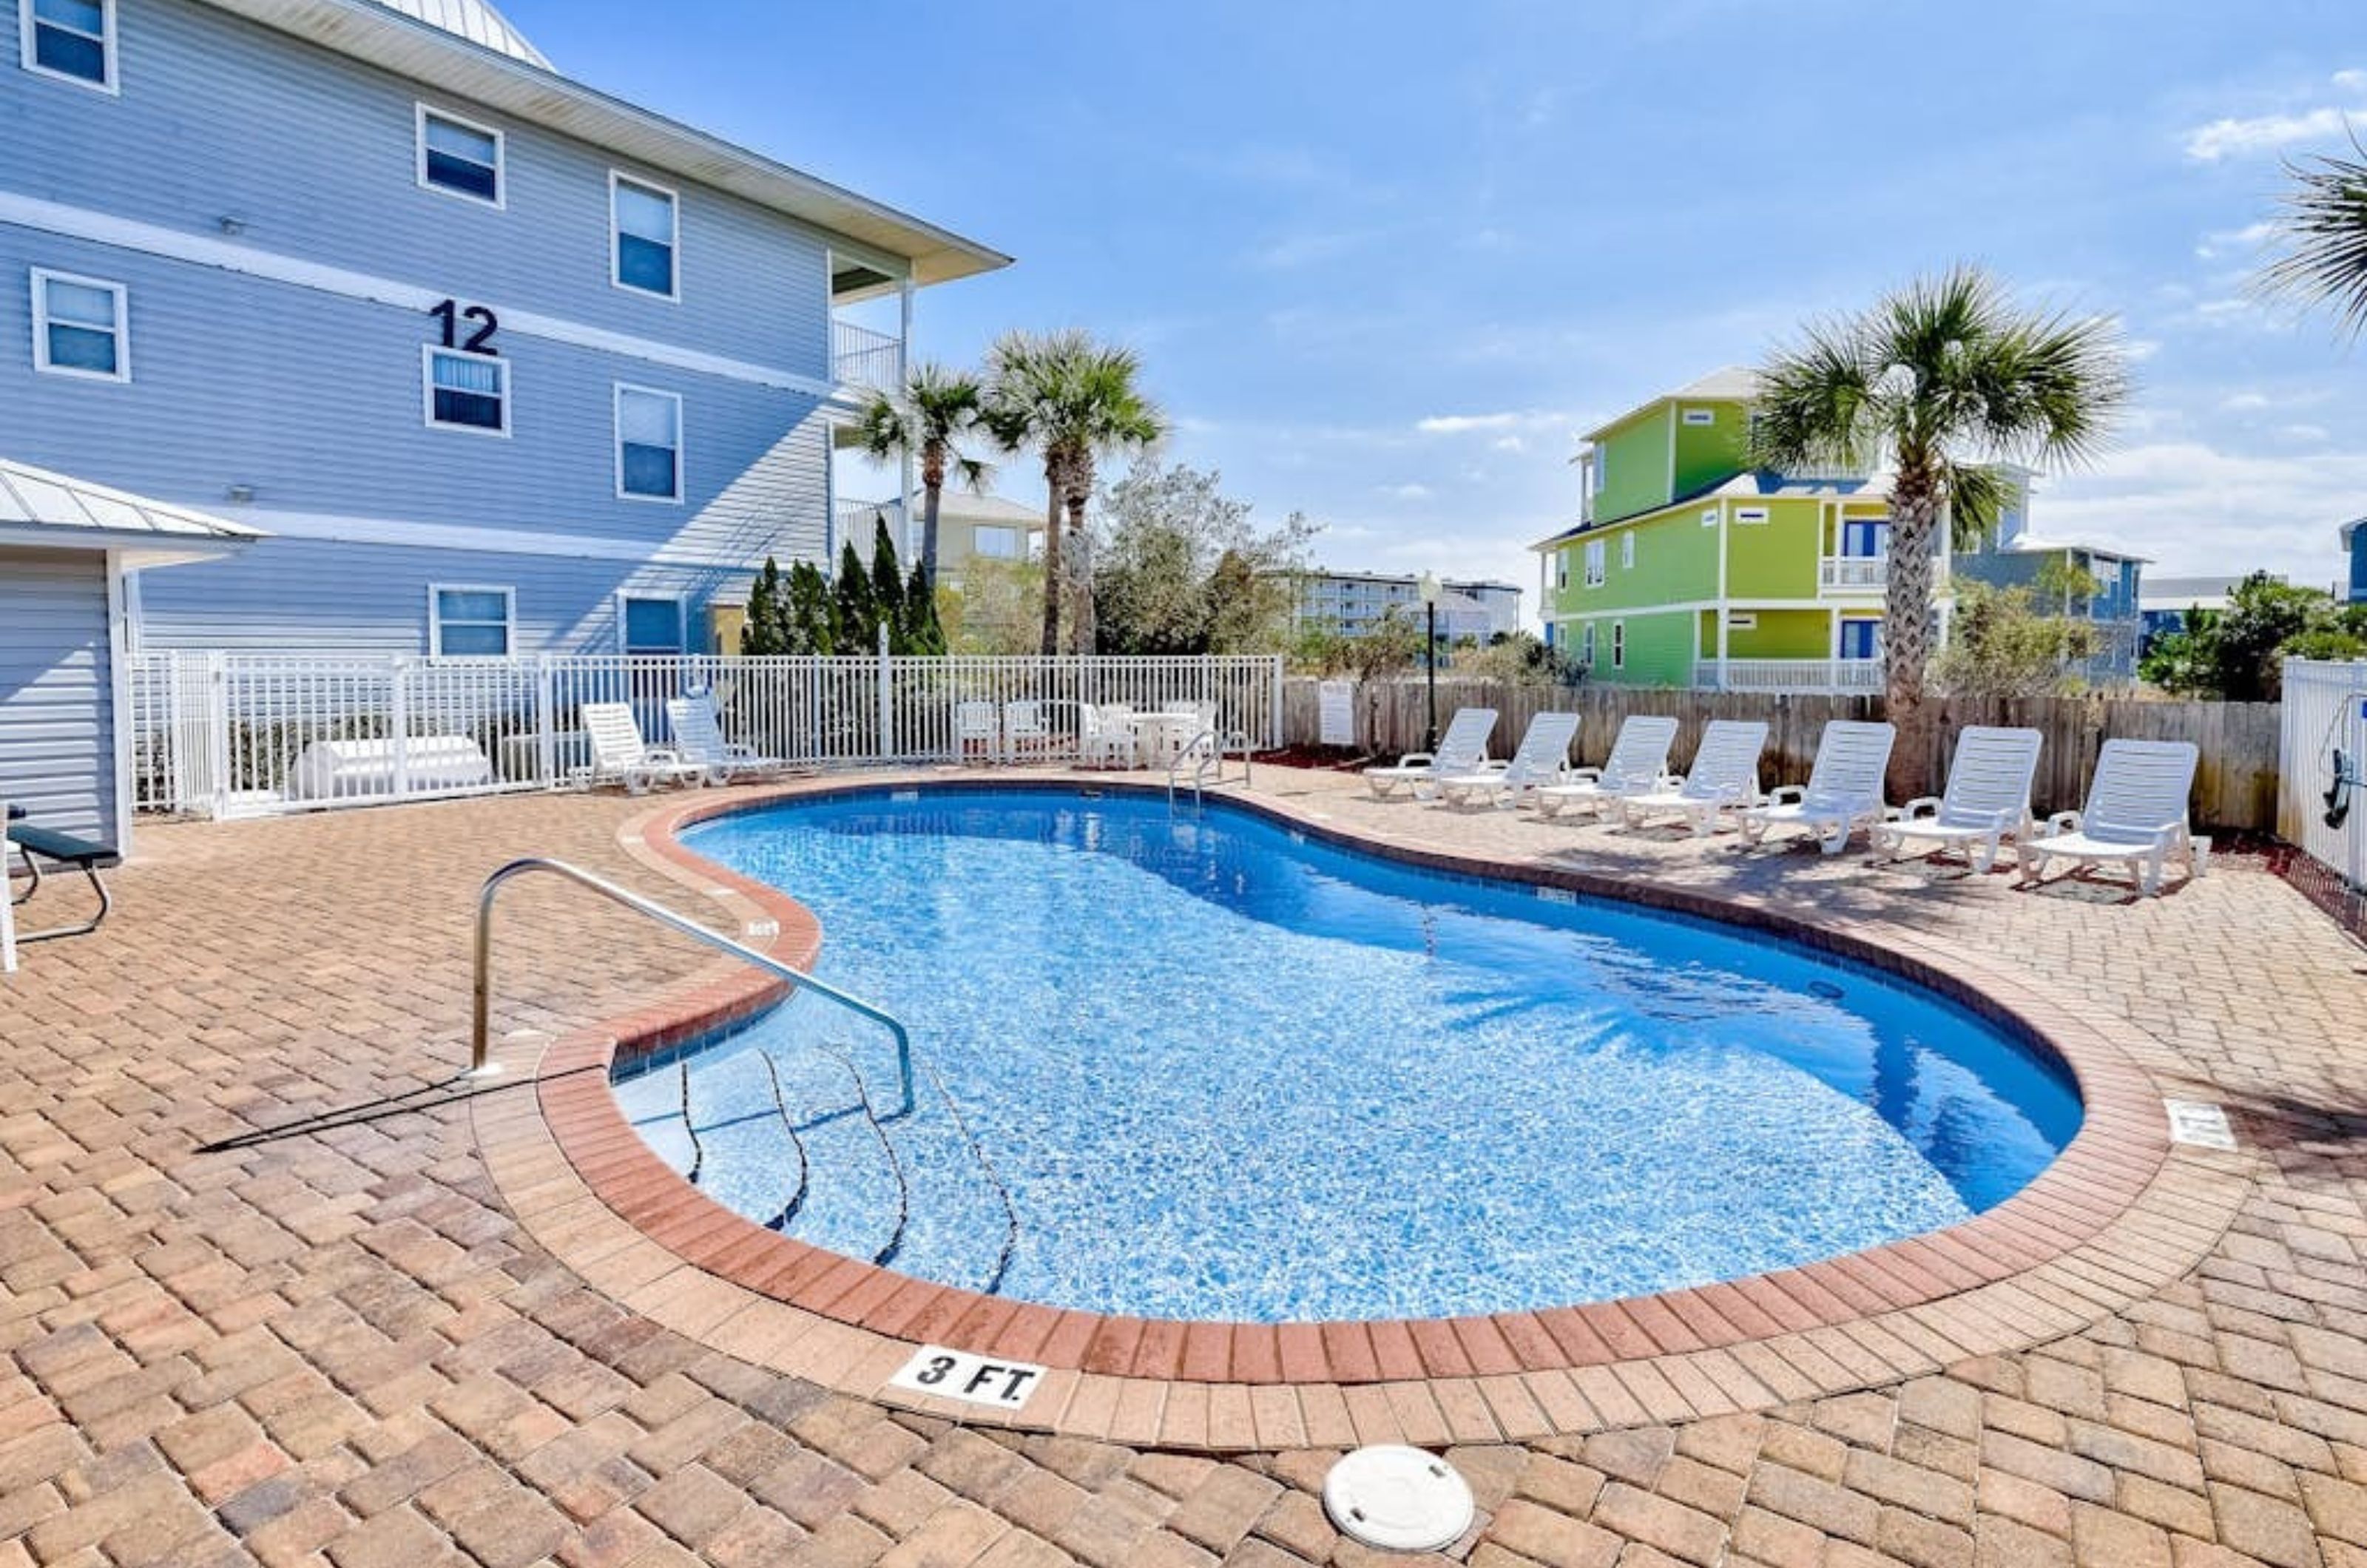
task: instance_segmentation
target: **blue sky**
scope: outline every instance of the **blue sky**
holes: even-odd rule
[[[2033,301],[2121,318],[2139,389],[2114,450],[2094,469],[2044,483],[2033,527],[2150,555],[2157,575],[2271,568],[2320,584],[2338,574],[2335,525],[2367,511],[2361,358],[2325,321],[2259,304],[2246,289],[2287,155],[2341,147],[2346,113],[2367,135],[2367,47],[2346,4],[1989,4],[1970,7],[1799,0],[1657,0],[1651,6],[1010,3],[874,7],[734,3],[667,9],[656,32],[646,0],[511,0],[507,13],[565,72],[980,239],[1019,258],[1006,272],[923,292],[917,333],[929,355],[968,360],[1004,327],[1081,325],[1136,346],[1177,430],[1167,455],[1222,470],[1229,490],[1274,517],[1297,508],[1326,524],[1317,554],[1334,567],[1536,578],[1524,545],[1564,525],[1574,509],[1573,432],[1723,364],[1753,362],[1810,316],[1852,307],[1920,271],[1976,260]],[[1000,487],[1033,500],[1037,478],[1020,467]]]

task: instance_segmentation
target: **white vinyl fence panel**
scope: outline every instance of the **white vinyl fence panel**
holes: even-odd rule
[[[2350,890],[2367,889],[2367,796],[2354,785],[2349,793],[2350,809],[2339,825],[2329,824],[2327,794],[2336,786],[2338,753],[2345,774],[2355,781],[2367,766],[2367,664],[2293,660],[2284,665],[2278,835],[2342,878]]]
[[[776,658],[578,656],[450,660],[329,654],[302,656],[179,651],[140,656],[130,672],[136,806],[142,810],[227,817],[565,785],[591,761],[579,712],[586,702],[625,702],[651,746],[671,741],[667,700],[692,693],[713,693],[727,739],[798,767],[824,768],[958,761],[954,710],[962,702],[1046,704],[1055,734],[1075,735],[1080,706],[1121,704],[1146,710],[1182,701],[1215,705],[1219,732],[1266,750],[1282,744],[1281,660],[1264,655],[1197,658]]]

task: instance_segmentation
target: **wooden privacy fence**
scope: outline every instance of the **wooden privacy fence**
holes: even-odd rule
[[[2192,809],[2197,826],[2274,832],[2279,823],[2280,705],[2088,697],[1944,701],[1928,775],[1937,792],[1958,730],[1969,725],[2011,725],[2037,728],[2045,739],[2034,787],[2034,804],[2041,814],[2081,807],[2101,744],[2107,738],[2192,740],[2202,753]],[[1674,716],[1682,721],[1671,765],[1688,764],[1703,724],[1714,718],[1765,720],[1771,728],[1764,777],[1769,785],[1806,781],[1823,727],[1831,720],[1881,718],[1884,705],[1877,696],[1709,692],[1594,686],[1569,688],[1444,678],[1436,689],[1441,728],[1459,705],[1492,706],[1501,714],[1491,750],[1508,756],[1531,716],[1543,710],[1571,711],[1583,715],[1576,753],[1580,765],[1599,765],[1606,759],[1621,721],[1632,715]],[[1422,746],[1426,726],[1426,687],[1418,679],[1359,683],[1354,704],[1357,750],[1390,757]],[[1283,682],[1283,735],[1287,746],[1314,746],[1319,739],[1319,681],[1293,676]]]

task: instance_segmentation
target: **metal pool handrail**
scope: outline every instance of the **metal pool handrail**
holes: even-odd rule
[[[914,1103],[912,1043],[905,1025],[888,1011],[572,864],[546,857],[527,857],[506,863],[485,880],[479,899],[475,935],[471,1077],[490,1077],[501,1070],[489,1061],[492,925],[498,891],[514,877],[531,872],[544,872],[564,878],[693,939],[738,958],[801,990],[809,991],[887,1028],[895,1040],[904,1106],[908,1112]]]

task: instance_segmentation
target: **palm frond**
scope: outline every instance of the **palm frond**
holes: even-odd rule
[[[2367,331],[2367,151],[2352,134],[2353,157],[2320,156],[2286,164],[2291,183],[2273,227],[2282,252],[2259,274],[2259,285],[2268,291],[2294,299],[2310,307],[2331,307],[2347,335]]]

